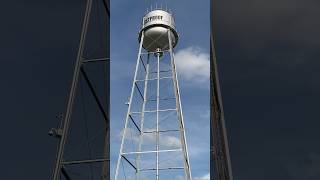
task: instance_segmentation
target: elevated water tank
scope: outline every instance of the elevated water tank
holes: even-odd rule
[[[143,20],[142,27],[139,34],[139,42],[141,39],[142,32],[144,32],[143,47],[145,49],[149,52],[154,52],[158,50],[164,51],[169,49],[168,32],[169,31],[170,33],[172,45],[173,49],[175,47],[178,41],[178,36],[177,32],[175,28],[175,24],[173,16],[169,12],[162,10],[157,9],[149,12],[143,17]]]

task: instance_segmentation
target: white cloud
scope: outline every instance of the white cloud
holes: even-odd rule
[[[210,73],[210,57],[209,53],[203,52],[203,50],[198,47],[197,47],[192,46],[187,48],[179,50],[175,55],[175,56],[177,67],[178,74],[182,76],[182,78],[186,80],[186,81],[200,83],[208,82],[209,81]]]
[[[194,180],[210,180],[210,173],[207,173],[206,175],[199,177],[195,177]]]
[[[167,135],[161,135],[160,138],[160,145],[167,147],[174,148],[180,148],[181,146],[180,140],[178,137]],[[135,135],[131,135],[134,134],[138,133],[137,132],[136,130],[129,128],[127,128],[125,135],[125,139],[132,140],[135,142],[139,142],[139,136]],[[156,141],[156,137],[155,134],[149,133],[144,133],[143,138],[143,143],[151,143]],[[122,129],[118,137],[121,139],[124,133],[124,129]],[[145,131],[153,131],[156,129],[145,129]]]
[[[126,133],[124,130],[124,128],[120,131],[119,138],[120,139],[122,139],[123,134],[125,133],[125,134],[125,139],[132,140],[136,142],[138,142],[139,138],[135,135],[133,135],[137,133],[138,132],[133,129],[129,128],[126,129]]]
[[[181,147],[180,141],[181,140],[176,137],[172,136],[164,136],[163,139],[163,145],[170,147],[174,147],[177,148]]]
[[[174,136],[165,135],[161,135],[160,138],[160,145],[173,148],[177,148],[181,147],[180,139]],[[142,139],[146,142],[154,142],[156,141],[156,137],[155,134],[147,133],[146,132],[143,136],[144,138]],[[156,129],[148,129],[145,131],[153,131]]]
[[[182,176],[176,176],[175,180],[184,180],[186,179]]]

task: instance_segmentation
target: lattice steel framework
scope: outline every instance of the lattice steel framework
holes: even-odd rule
[[[69,94],[65,115],[62,117],[60,126],[57,128],[52,128],[48,134],[56,137],[59,141],[57,151],[56,160],[53,172],[52,180],[59,180],[64,179],[68,180],[75,179],[79,180],[84,179],[97,179],[96,176],[100,179],[107,180],[109,179],[109,115],[109,102],[103,100],[99,97],[97,89],[93,81],[88,74],[88,64],[98,64],[105,68],[109,71],[109,52],[107,48],[105,49],[103,54],[108,57],[94,58],[86,58],[84,52],[87,46],[87,38],[88,28],[92,13],[93,6],[93,2],[97,3],[97,8],[99,8],[99,2],[107,17],[103,18],[109,20],[110,14],[108,5],[110,0],[87,0],[86,5],[78,51],[77,58],[75,63],[73,77]],[[74,112],[77,92],[80,80],[84,81],[89,91],[93,98],[95,108],[99,115],[99,120],[104,119],[101,121],[102,135],[101,145],[99,148],[99,158],[94,157],[90,154],[90,159],[69,159],[65,156],[67,140],[70,135],[71,119],[75,114]],[[109,83],[108,76],[107,74],[104,78],[104,82],[100,82],[100,86],[104,83]],[[86,172],[81,172],[88,164],[91,171],[91,178],[90,175],[90,170]],[[103,92],[107,94],[109,90],[109,84],[107,84],[107,89]],[[87,143],[90,149],[90,141],[93,141],[95,137],[90,140]],[[93,171],[94,166],[98,167],[96,172],[94,172]],[[109,31],[109,24],[104,28]],[[88,135],[88,128],[86,132],[81,132]],[[77,170],[77,173],[72,172],[71,170]],[[95,46],[97,46],[98,42],[95,42]],[[74,124],[80,124],[79,121]],[[98,175],[95,173],[99,171]],[[103,32],[107,34],[108,32]]]
[[[158,50],[155,52],[148,52],[143,50],[142,45],[144,38],[144,32],[142,32],[136,65],[135,72],[130,95],[124,129],[122,135],[121,145],[116,168],[115,176],[115,180],[129,179],[129,177],[133,179],[171,179],[175,177],[181,177],[187,180],[192,180],[191,175],[184,124],[183,116],[180,98],[180,94],[173,49],[171,41],[170,31],[168,28],[168,42],[169,48],[165,51]]]

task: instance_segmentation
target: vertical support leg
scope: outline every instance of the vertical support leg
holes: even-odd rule
[[[110,159],[110,133],[109,124],[105,124],[106,128],[105,129],[106,131],[104,143],[105,143],[104,152],[104,157],[102,158],[109,159]],[[108,180],[110,177],[110,171],[109,173],[110,165],[110,161],[105,161],[103,164],[102,172],[102,176],[103,180]]]
[[[229,151],[226,127],[225,123],[221,92],[220,91],[220,87],[218,73],[216,58],[215,51],[214,34],[211,34],[210,45],[211,61],[210,65],[211,70],[210,79],[211,79],[210,83],[211,89],[211,119],[210,123],[211,127],[211,135],[213,152],[211,155],[215,163],[215,168],[216,175],[219,179],[228,180],[233,180],[233,176]]]
[[[139,66],[140,59],[142,47],[143,42],[144,38],[144,32],[142,32],[142,35],[140,41],[138,56],[137,58],[135,71],[134,78],[131,90],[131,94],[130,96],[128,108],[126,117],[124,131],[121,142],[119,155],[118,157],[116,169],[115,176],[115,180],[118,180],[119,172],[120,165],[123,151],[123,147],[126,134],[126,132],[128,124],[129,117],[131,109],[133,94],[134,96],[135,83],[136,83]]]
[[[82,30],[76,62],[75,65],[72,83],[69,95],[69,97],[65,116],[64,121],[61,138],[59,144],[58,152],[57,154],[55,166],[53,174],[53,180],[59,180],[60,178],[61,166],[62,158],[63,160],[64,149],[71,119],[71,115],[73,110],[74,101],[80,73],[80,71],[82,64],[82,58],[85,45],[87,31],[92,7],[92,0],[88,0],[87,2],[85,14],[83,24]]]
[[[181,142],[184,159],[183,161],[184,161],[185,176],[186,180],[192,180],[191,171],[188,153],[186,140],[185,135],[184,123],[182,111],[180,96],[179,86],[177,77],[176,68],[173,51],[171,35],[171,32],[168,28],[169,51],[171,60],[171,63],[172,72],[174,87],[174,91],[176,98],[176,106],[179,123],[180,133]]]
[[[149,68],[150,64],[149,63],[150,59],[150,55],[149,53],[147,59],[146,72],[144,84],[144,92],[143,96],[144,98],[142,106],[141,115],[141,120],[140,129],[141,131],[138,144],[138,153],[139,151],[140,153],[142,144],[144,132],[144,123],[145,107],[148,99],[147,96],[148,83],[149,73]],[[136,176],[136,180],[139,180],[140,178],[140,160],[141,154],[137,154],[136,165],[137,169]]]
[[[159,110],[160,92],[160,53],[155,54],[157,55],[157,95],[156,99],[157,104],[156,111],[156,152],[156,180],[159,180]]]

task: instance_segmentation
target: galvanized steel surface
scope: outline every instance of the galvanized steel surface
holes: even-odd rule
[[[172,46],[175,47],[177,43],[178,39],[178,35],[176,30],[175,28],[175,24],[173,16],[169,13],[163,10],[153,10],[145,15],[143,18],[142,27],[139,36],[139,41],[143,31],[144,31],[145,39],[144,37],[143,44],[143,48],[150,52],[155,52],[158,48],[164,51],[169,49],[168,34],[167,32],[169,28],[171,38],[172,40]]]

